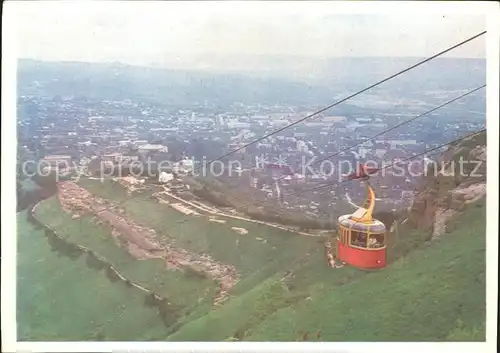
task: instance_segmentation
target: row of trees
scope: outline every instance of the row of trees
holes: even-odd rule
[[[198,197],[209,202],[218,207],[237,207],[233,203],[229,201],[227,197],[221,192],[211,189],[209,186],[205,185],[203,187],[193,190],[193,194]]]
[[[50,197],[57,192],[57,179],[55,173],[46,176],[36,175],[30,178],[36,185],[36,187],[28,190],[24,189],[22,183],[23,179],[18,176],[16,182],[16,194],[17,198],[16,211],[17,212],[21,211],[37,203],[42,200]]]

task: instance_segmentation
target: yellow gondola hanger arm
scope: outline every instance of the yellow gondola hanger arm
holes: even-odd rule
[[[364,223],[371,223],[372,221],[372,215],[375,205],[375,194],[373,190],[373,189],[368,181],[366,181],[368,195],[364,205],[363,205],[366,210],[362,216],[358,218],[354,218],[353,220]]]

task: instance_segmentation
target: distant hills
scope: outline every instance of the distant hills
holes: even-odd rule
[[[18,71],[18,78],[19,95],[72,95],[103,99],[138,99],[153,102],[161,102],[167,104],[190,104],[206,100],[216,103],[224,104],[228,102],[266,103],[270,102],[274,103],[294,101],[308,103],[316,97],[328,95],[326,87],[317,86],[313,87],[303,83],[279,78],[272,78],[246,77],[242,75],[173,70],[147,67],[129,66],[118,64],[96,64],[72,62],[59,63],[30,61],[20,60]]]
[[[363,88],[418,62],[419,58],[344,58],[318,59],[302,57],[247,56],[243,57],[214,58],[199,63],[200,70],[180,70],[151,67],[132,66],[116,63],[48,62],[19,59],[18,74],[18,86],[20,95],[71,95],[102,99],[138,99],[169,104],[186,104],[204,100],[223,105],[234,102],[272,104],[324,104],[338,97]],[[409,96],[430,91],[469,89],[485,83],[485,60],[475,59],[439,58],[376,88],[378,94],[388,92],[392,95]],[[225,71],[217,70],[209,62],[227,63]]]

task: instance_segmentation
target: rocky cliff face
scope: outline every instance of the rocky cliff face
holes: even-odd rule
[[[449,147],[436,162],[429,165],[415,196],[414,201],[409,213],[407,221],[410,226],[429,231],[430,237],[437,237],[446,232],[448,221],[462,211],[466,204],[475,202],[486,196],[486,134],[485,132],[461,141]]]

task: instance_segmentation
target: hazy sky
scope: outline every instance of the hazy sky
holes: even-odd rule
[[[119,61],[124,63],[169,66],[195,66],[200,57],[210,57],[216,63],[217,59],[232,54],[271,54],[300,55],[317,57],[344,56],[429,56],[486,29],[483,16],[452,13],[448,10],[419,12],[415,7],[396,14],[352,14],[353,10],[344,8],[331,2],[306,4],[302,2],[247,3],[147,2],[58,2],[16,2],[18,18],[18,57],[46,60],[103,61]],[[484,36],[449,54],[456,57],[485,57],[485,40]]]

